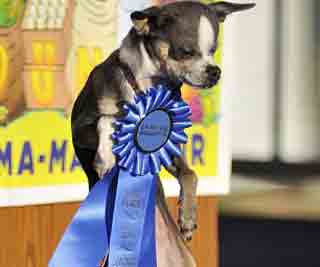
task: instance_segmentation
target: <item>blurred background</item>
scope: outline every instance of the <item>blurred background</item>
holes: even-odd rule
[[[231,194],[222,198],[220,202],[220,234],[222,266],[319,266],[320,260],[317,251],[319,245],[320,195],[320,167],[319,163],[320,145],[320,1],[314,0],[256,0],[256,11],[244,16],[234,17],[225,23],[224,39],[224,89],[230,91],[230,102],[232,134],[233,175],[231,181]]]

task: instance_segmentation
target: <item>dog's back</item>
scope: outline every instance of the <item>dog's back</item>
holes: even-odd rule
[[[116,50],[102,63],[98,65],[92,70],[84,87],[77,98],[72,109],[71,117],[72,139],[76,155],[88,178],[90,190],[99,179],[97,173],[94,169],[93,164],[99,142],[97,130],[97,122],[100,116],[102,115],[98,108],[99,103],[99,99],[108,98],[112,100],[112,105],[117,103],[119,94],[118,91],[120,87],[120,75],[117,65],[115,64],[117,60],[118,50]]]

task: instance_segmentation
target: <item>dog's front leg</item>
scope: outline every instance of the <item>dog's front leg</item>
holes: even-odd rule
[[[94,167],[98,174],[101,179],[106,172],[110,171],[114,165],[116,160],[114,155],[112,152],[112,148],[113,142],[111,136],[114,131],[113,124],[114,116],[108,115],[104,115],[99,118],[97,126],[99,140],[98,147],[95,158],[94,163]]]
[[[192,240],[192,235],[193,231],[197,228],[197,198],[196,196],[198,179],[194,171],[190,169],[185,160],[181,157],[174,159],[174,164],[167,169],[170,173],[178,179],[180,185],[179,206],[179,216],[178,223],[179,227],[184,239],[188,241]]]

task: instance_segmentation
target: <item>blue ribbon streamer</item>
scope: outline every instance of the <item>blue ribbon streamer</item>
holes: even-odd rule
[[[108,254],[109,248],[109,238],[111,229],[113,209],[117,178],[118,174],[118,168],[113,168],[111,172],[107,175],[95,185],[88,196],[84,201],[78,210],[71,223],[65,232],[52,258],[49,263],[49,267],[68,267],[72,266],[83,267],[97,267],[104,255]]]
[[[118,169],[114,168],[111,173],[107,175],[100,181],[96,184],[77,212],[59,244],[54,255],[49,263],[49,267],[57,267],[70,266],[85,267],[98,266],[104,256],[108,258],[108,267],[134,267],[143,266],[156,267],[155,219],[155,206],[156,180],[154,175],[148,174],[141,176],[133,176],[127,171],[121,169],[117,175]]]
[[[120,170],[115,206],[110,243],[109,267],[136,267],[141,266],[156,267],[155,229],[155,203],[156,183],[154,175],[148,174],[141,176],[132,176],[130,172],[124,170]]]

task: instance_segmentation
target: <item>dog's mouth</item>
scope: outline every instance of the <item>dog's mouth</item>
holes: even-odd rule
[[[207,81],[203,83],[197,83],[192,81],[186,77],[181,77],[181,81],[195,88],[200,89],[209,89],[217,85],[219,81],[220,80],[214,80],[212,79]]]

